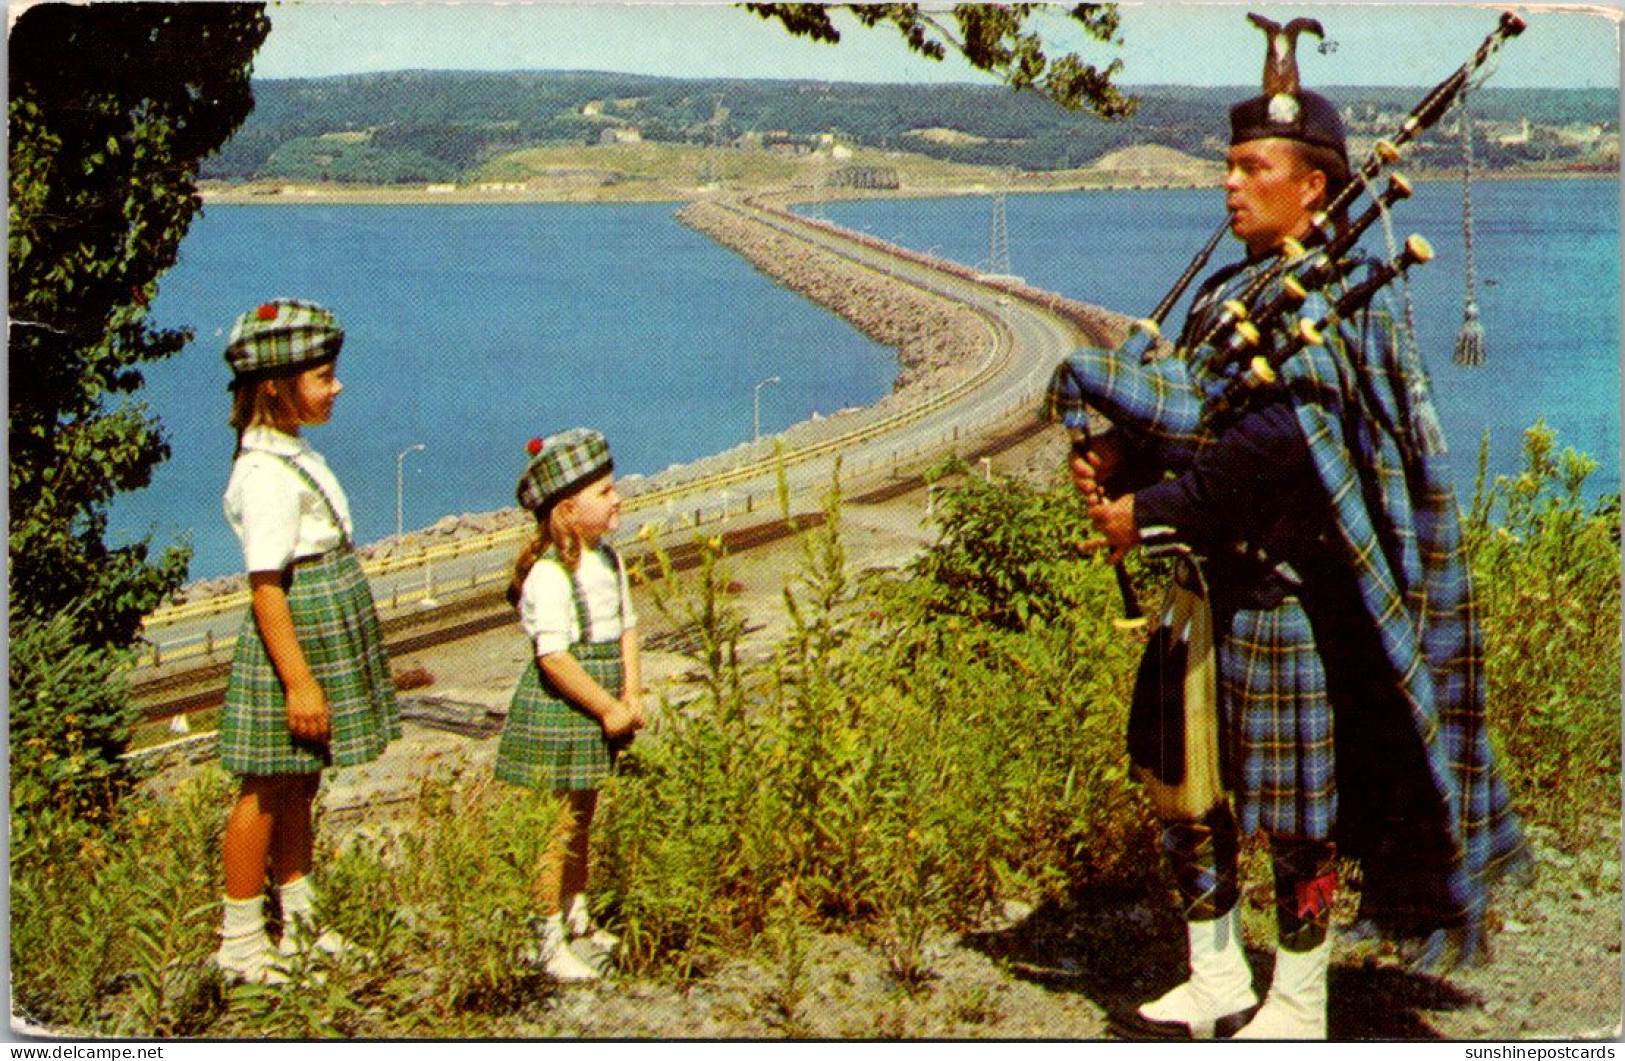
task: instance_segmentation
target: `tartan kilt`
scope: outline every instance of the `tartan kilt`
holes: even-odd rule
[[[1295,597],[1269,610],[1237,610],[1217,646],[1222,728],[1228,739],[1222,741],[1227,777],[1235,797],[1238,822],[1244,834],[1259,831],[1316,840],[1330,840],[1336,819],[1335,760],[1333,742],[1333,719],[1326,675],[1307,616]]]
[[[611,771],[617,754],[631,738],[608,742],[598,720],[562,697],[546,679],[534,657],[524,671],[514,695],[497,752],[495,771],[497,779],[527,787],[564,791],[596,789]],[[613,696],[620,697],[624,685],[619,641],[572,645],[570,652],[592,678]]]
[[[293,564],[287,596],[297,638],[311,671],[328,699],[331,735],[325,746],[294,739],[287,722],[285,693],[250,608],[237,639],[220,732],[220,760],[232,773],[254,775],[312,773],[329,766],[349,766],[376,759],[401,731],[392,678],[377,621],[369,585],[353,550],[340,549]]]

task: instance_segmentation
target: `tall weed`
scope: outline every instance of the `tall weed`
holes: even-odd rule
[[[1620,517],[1618,494],[1588,504],[1582,493],[1596,462],[1571,450],[1555,451],[1555,434],[1541,421],[1525,433],[1523,472],[1487,483],[1481,449],[1479,483],[1465,528],[1487,644],[1487,671],[1492,719],[1514,795],[1527,817],[1556,829],[1561,843],[1574,849],[1595,839],[1593,823],[1600,814],[1617,818],[1621,764]]]

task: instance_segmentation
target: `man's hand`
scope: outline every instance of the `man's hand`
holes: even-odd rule
[[[1106,432],[1089,439],[1080,453],[1079,444],[1074,443],[1069,460],[1069,469],[1073,485],[1088,504],[1095,504],[1105,500],[1105,483],[1109,483],[1124,461],[1123,444],[1116,432]]]
[[[1140,541],[1139,530],[1134,512],[1133,494],[1127,494],[1110,501],[1100,500],[1090,504],[1087,510],[1088,517],[1101,536],[1084,542],[1077,546],[1080,552],[1086,554],[1107,550],[1107,561],[1114,565],[1122,561]]]
[[[635,693],[629,693],[623,697],[623,701],[634,718],[634,729],[643,729],[647,724],[647,716],[641,696]]]

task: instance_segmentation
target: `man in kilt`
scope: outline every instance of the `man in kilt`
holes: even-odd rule
[[[1217,671],[1218,758],[1225,790],[1204,814],[1165,817],[1162,841],[1188,928],[1190,978],[1120,1021],[1119,1030],[1129,1035],[1296,1039],[1325,1038],[1329,924],[1340,856],[1360,861],[1360,918],[1378,931],[1427,940],[1430,956],[1477,950],[1491,881],[1528,857],[1487,739],[1481,638],[1444,451],[1426,372],[1382,308],[1352,314],[1282,366],[1278,380],[1232,411],[1217,399],[1240,370],[1203,338],[1221,313],[1294,240],[1309,237],[1314,216],[1351,179],[1342,121],[1330,101],[1292,86],[1233,106],[1225,188],[1232,232],[1247,247],[1244,261],[1216,270],[1199,289],[1172,357],[1134,339],[1114,351],[1079,349],[1058,368],[1049,395],[1050,415],[1073,426],[1111,424],[1075,445],[1070,470],[1110,559],[1117,561],[1155,529],[1167,530],[1197,554],[1211,618]],[[1265,834],[1273,862],[1278,937],[1272,984],[1260,1009],[1241,941],[1237,855],[1242,834]],[[1133,732],[1155,731],[1159,660],[1148,659],[1142,668],[1130,738],[1137,764],[1169,784],[1179,784],[1182,769],[1134,747]],[[1309,296],[1301,314],[1316,321],[1363,272],[1357,267],[1346,280]],[[1288,341],[1284,323],[1262,337],[1264,347]],[[1180,747],[1189,735],[1162,730],[1162,738]]]

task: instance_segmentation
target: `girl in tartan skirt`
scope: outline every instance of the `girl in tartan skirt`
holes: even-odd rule
[[[620,557],[601,540],[619,527],[621,499],[613,480],[613,463],[604,437],[594,430],[572,429],[529,444],[531,459],[517,486],[518,502],[537,517],[537,533],[518,554],[509,597],[535,650],[515,692],[498,750],[496,777],[525,787],[550,789],[567,799],[570,815],[563,859],[546,861],[539,884],[545,906],[532,959],[557,980],[575,981],[598,978],[594,959],[606,958],[616,939],[592,924],[586,896],[590,835],[600,784],[610,772],[617,754],[644,723],[636,622]]]
[[[300,436],[301,427],[326,423],[341,387],[334,373],[344,335],[330,312],[310,302],[276,300],[242,315],[234,325],[224,357],[233,371],[233,425],[239,433],[238,450],[224,500],[225,515],[242,543],[253,603],[237,639],[220,732],[220,762],[240,779],[240,791],[226,824],[223,848],[226,880],[222,942],[215,961],[227,979],[276,984],[286,978],[278,963],[304,953],[339,954],[349,948],[337,932],[317,930],[310,879],[313,845],[311,810],[323,767],[372,761],[400,731],[393,686],[367,582],[351,548],[351,522],[346,497],[323,459]],[[274,950],[267,934],[263,906],[267,872],[278,891],[283,933]]]

